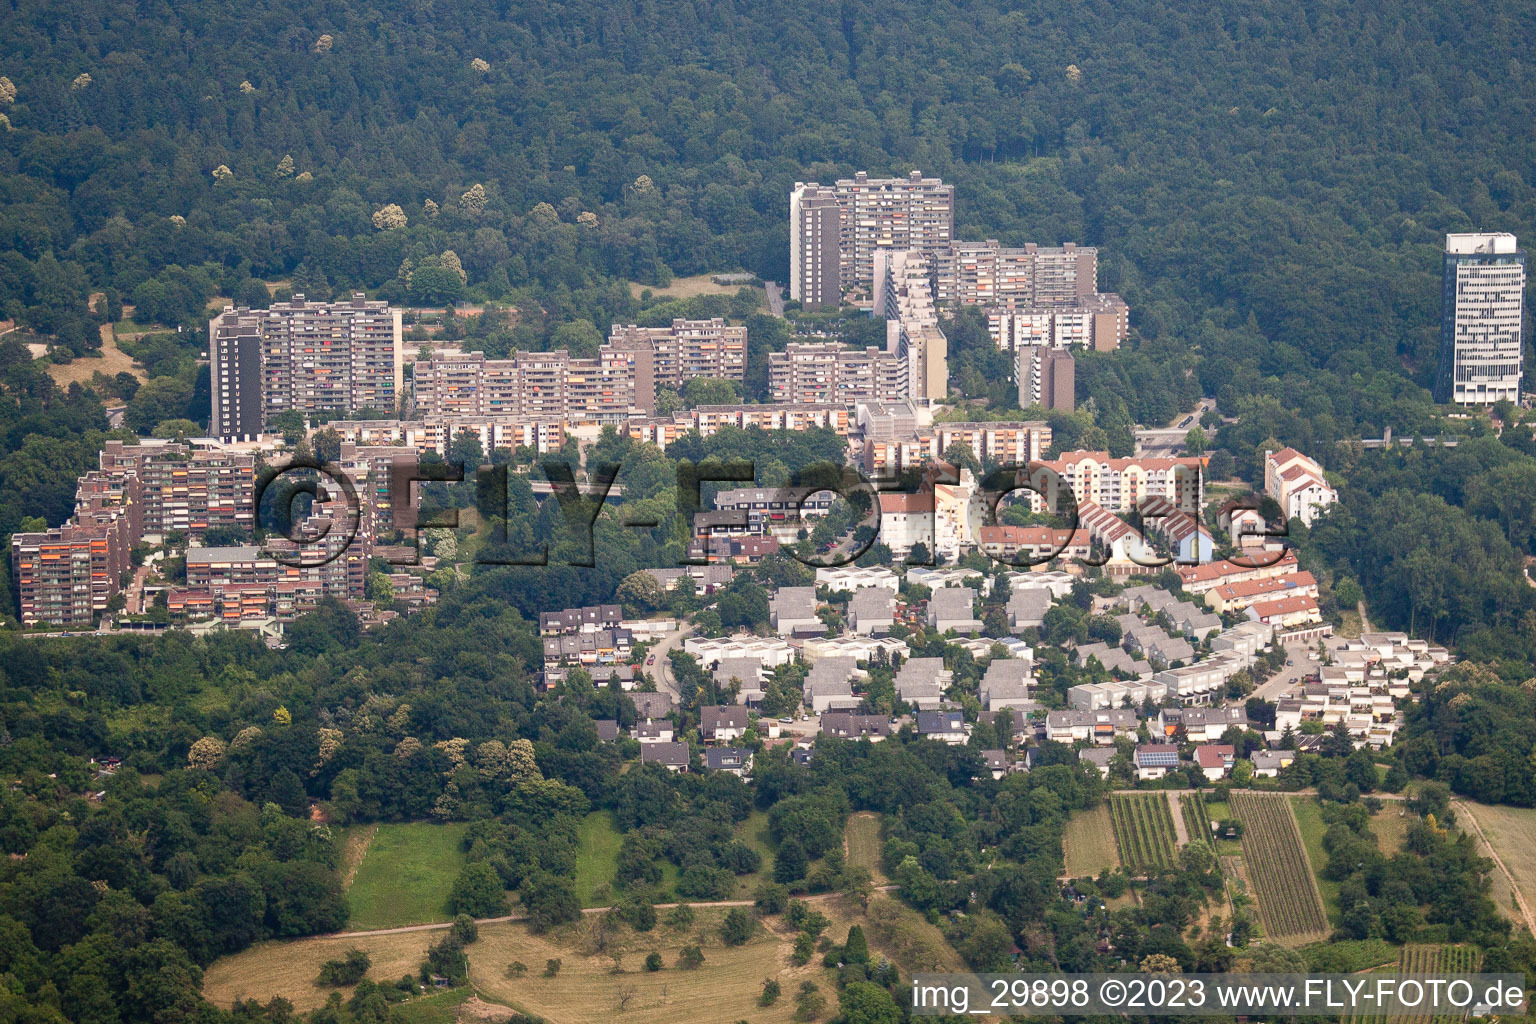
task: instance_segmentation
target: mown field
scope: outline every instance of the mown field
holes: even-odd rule
[[[1458,800],[1453,806],[1458,815],[1470,815],[1475,819],[1508,875],[1496,867],[1491,873],[1493,884],[1492,898],[1512,920],[1523,923],[1524,918],[1514,898],[1514,889],[1518,890],[1528,907],[1536,908],[1536,857],[1531,852],[1536,849],[1536,810],[1484,804]]]
[[[1246,871],[1259,904],[1260,917],[1267,937],[1291,946],[1325,938],[1328,931],[1327,915],[1290,802],[1285,797],[1260,795],[1234,790],[1230,799],[1231,810],[1245,825],[1241,844]]]
[[[590,814],[584,819],[580,827],[574,886],[582,907],[606,905],[610,902],[610,887],[615,877],[618,852],[623,839],[610,811],[598,811]]]
[[[673,1024],[678,1021],[751,1021],[755,1024],[779,1024],[793,1020],[794,993],[805,979],[817,982],[835,1007],[834,975],[817,958],[798,968],[790,960],[794,936],[778,916],[763,919],[747,944],[729,948],[719,936],[726,909],[697,904],[694,925],[679,931],[662,924],[643,934],[622,926],[600,940],[597,915],[585,915],[581,921],[535,936],[522,921],[481,925],[478,941],[467,947],[472,988],[482,997],[557,1024],[583,1023],[616,1014],[641,1024]],[[263,943],[213,964],[206,972],[203,993],[211,1002],[228,1008],[236,999],[286,997],[300,1013],[317,1009],[336,989],[314,983],[322,964],[356,946],[374,960],[368,976],[381,982],[416,973],[428,945],[447,933],[441,928],[363,936],[343,936]],[[840,943],[854,922],[863,926],[873,953],[890,958],[906,976],[917,970],[963,970],[962,960],[934,925],[888,896],[875,895],[867,910],[842,896],[813,897],[813,905],[832,921],[825,935]],[[445,1015],[466,993],[462,990],[415,999],[401,1006],[406,1024],[445,1024]],[[773,1008],[756,1005],[765,978],[778,978],[785,994]],[[700,944],[705,962],[692,971],[676,966],[683,945]],[[660,953],[665,967],[656,973],[644,970],[644,960],[650,952]],[[561,961],[555,976],[545,977],[547,961]],[[514,962],[526,966],[524,973],[508,970]]]
[[[881,824],[879,816],[872,812],[859,812],[849,816],[845,830],[845,839],[847,847],[848,863],[854,866],[861,866],[869,870],[874,881],[878,884],[886,880],[881,867]]]
[[[1173,866],[1176,862],[1176,834],[1167,798],[1163,792],[1129,794],[1123,793],[1110,794],[1109,805],[1114,837],[1121,862],[1131,874],[1145,874],[1157,868]]]
[[[1096,877],[1101,873],[1119,867],[1120,861],[1116,847],[1109,806],[1104,804],[1089,810],[1074,813],[1066,824],[1063,840],[1066,875],[1071,878]]]
[[[460,843],[465,829],[461,824],[405,823],[379,825],[359,864],[347,895],[350,906],[349,930],[366,930],[448,920],[447,901],[452,885],[466,861]]]
[[[261,943],[230,957],[223,958],[206,968],[202,990],[205,997],[219,1006],[227,1007],[237,1000],[256,999],[264,1003],[275,997],[286,998],[301,1012],[321,1006],[333,990],[349,996],[352,987],[333,988],[316,983],[320,967],[326,960],[342,958],[350,948],[359,948],[373,960],[368,976],[376,980],[395,980],[407,974],[415,976],[429,944],[445,933],[425,930],[378,935],[326,937]]]

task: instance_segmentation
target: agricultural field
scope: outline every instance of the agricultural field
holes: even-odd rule
[[[1411,944],[1401,948],[1396,964],[1377,968],[1370,973],[1404,975],[1439,975],[1477,972],[1481,963],[1481,954],[1475,947],[1459,945]],[[1348,1024],[1454,1024],[1464,1018],[1453,1016],[1435,1016],[1426,1013],[1410,1015],[1355,1014],[1348,1018]]]
[[[859,812],[849,816],[845,830],[845,840],[847,848],[847,860],[850,865],[863,867],[870,871],[871,876],[875,883],[880,884],[886,880],[881,867],[881,822],[878,814],[871,812]],[[765,871],[771,867],[771,858],[765,856]]]
[[[1287,798],[1265,796],[1234,790],[1231,795],[1231,810],[1245,826],[1241,843],[1246,871],[1259,905],[1260,918],[1267,936],[1285,944],[1297,944],[1324,939],[1328,932],[1327,916],[1295,817]]]
[[[1212,821],[1203,796],[1200,792],[1180,796],[1181,812],[1190,840],[1198,839],[1209,843],[1213,841]]]
[[[1160,792],[1141,794],[1113,793],[1108,800],[1113,832],[1121,862],[1132,875],[1145,874],[1157,868],[1174,866],[1176,862],[1175,828],[1166,795]]]
[[[1105,804],[1088,810],[1074,813],[1065,826],[1063,838],[1066,875],[1071,878],[1094,877],[1105,871],[1114,869],[1120,865],[1115,842],[1109,806]]]
[[[453,884],[466,860],[460,845],[464,832],[463,824],[406,823],[379,825],[357,869],[348,891],[350,908],[349,929],[366,930],[449,920],[447,900]]]

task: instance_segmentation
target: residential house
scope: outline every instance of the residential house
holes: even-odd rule
[[[1078,751],[1079,760],[1094,765],[1103,777],[1108,778],[1111,770],[1111,762],[1117,754],[1117,750],[1112,747],[1085,747]]]
[[[740,739],[749,728],[749,711],[745,706],[706,707],[700,710],[701,727],[701,735],[705,742],[727,743]]]
[[[887,590],[894,594],[899,590],[900,578],[891,570],[884,567],[863,568],[850,565],[838,567],[816,569],[816,586],[825,586],[831,592],[856,592],[867,587]]]
[[[858,671],[856,662],[850,657],[822,657],[814,664],[804,680],[803,691],[804,702],[817,714],[833,710],[847,710],[857,707],[861,700],[852,693],[852,680]]]
[[[644,746],[653,744],[672,743],[675,739],[675,727],[669,719],[648,719],[637,723],[634,732],[635,738]]]
[[[944,588],[932,592],[929,600],[927,620],[929,626],[941,633],[953,630],[958,633],[980,632],[983,627],[982,622],[975,616],[974,607],[977,596],[976,590],[962,586]]]
[[[1180,734],[1181,728],[1184,741],[1198,744],[1215,743],[1231,727],[1246,731],[1252,727],[1243,706],[1219,707],[1192,706],[1188,707],[1166,708],[1159,711],[1153,730],[1154,734],[1172,738]]]
[[[1029,628],[1040,628],[1053,602],[1053,597],[1049,590],[1036,588],[1015,591],[1011,596],[1006,607],[1010,629],[1016,632]]]
[[[969,738],[969,730],[965,722],[963,713],[958,711],[919,711],[916,716],[917,735],[954,745],[964,744]]]
[[[877,743],[893,734],[889,717],[881,715],[863,715],[845,712],[827,712],[820,717],[820,734],[824,736],[855,739],[864,738]]]
[[[1163,778],[1172,770],[1176,770],[1180,765],[1179,749],[1176,745],[1162,744],[1141,744],[1136,747],[1133,756],[1133,763],[1136,769],[1138,780],[1154,780]]]
[[[953,679],[953,673],[944,667],[942,658],[921,657],[908,659],[898,670],[894,682],[897,695],[902,701],[923,710],[930,710],[938,708],[948,687]]]
[[[659,764],[671,771],[678,772],[688,772],[691,754],[688,744],[679,742],[654,742],[647,744],[643,744],[641,750],[642,764]]]
[[[670,693],[664,692],[637,692],[628,694],[637,711],[637,717],[639,721],[663,719],[670,715],[672,708],[672,697]]]
[[[1250,758],[1254,768],[1254,778],[1276,778],[1282,770],[1294,761],[1296,755],[1294,751],[1279,749],[1281,750],[1256,750],[1251,753]]]
[[[710,771],[723,771],[741,777],[751,774],[753,755],[749,749],[731,747],[709,748],[705,753],[706,768]]]
[[[781,587],[770,601],[770,622],[780,636],[805,635],[823,635],[826,631],[826,627],[816,614],[817,601],[815,587]]]
[[[1235,748],[1229,744],[1205,744],[1197,746],[1194,750],[1195,763],[1209,781],[1216,782],[1230,774],[1235,761]]]
[[[989,713],[1012,708],[1025,708],[1036,704],[1032,699],[1034,680],[1031,662],[1013,659],[999,659],[991,661],[980,685],[980,697],[983,709]]]
[[[1127,709],[1106,709],[1091,711],[1070,709],[1048,711],[1044,718],[1044,739],[1069,745],[1079,742],[1086,742],[1098,745],[1112,744],[1117,737],[1135,737],[1139,724],[1137,712]]]
[[[895,622],[896,599],[893,592],[882,587],[866,587],[855,591],[849,606],[848,626],[856,635],[883,635],[889,633]]]

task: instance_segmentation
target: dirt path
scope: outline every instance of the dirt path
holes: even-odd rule
[[[452,921],[446,921],[361,931],[343,931],[314,936],[309,938],[333,939],[410,933],[450,929]],[[697,908],[726,908],[755,906],[754,900],[728,900],[724,901],[690,901],[688,905]],[[476,919],[477,925],[485,925],[526,920],[528,915],[520,913]],[[837,892],[827,892],[799,897],[807,902],[822,901],[844,895]],[[583,908],[582,914],[600,914],[609,911],[611,906]],[[678,902],[653,904],[657,911],[670,909],[680,906]],[[896,890],[897,886],[893,884],[873,886],[874,890],[882,892]]]
[[[1175,830],[1177,845],[1181,847],[1188,846],[1190,840],[1180,804],[1180,797],[1178,791],[1168,790],[1167,797]]]
[[[1460,801],[1456,801],[1451,805],[1459,812],[1457,820],[1465,820],[1470,822],[1474,831],[1485,848],[1488,855],[1508,882],[1519,907],[1525,923],[1532,935],[1536,935],[1536,918],[1514,878],[1489,840],[1470,808]]]

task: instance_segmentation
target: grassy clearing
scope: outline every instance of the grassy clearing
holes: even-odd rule
[[[872,812],[860,812],[850,816],[847,822],[845,834],[849,865],[861,866],[869,870],[875,882],[880,885],[886,881],[881,865],[881,824],[879,815]]]
[[[118,347],[112,324],[103,324],[100,328],[101,347],[99,356],[85,356],[77,358],[66,364],[49,364],[45,367],[57,386],[64,387],[77,382],[84,384],[89,382],[97,371],[110,378],[121,372],[127,372],[138,378],[142,382],[148,378],[145,372],[135,361]]]
[[[461,824],[406,823],[380,825],[357,870],[348,893],[351,911],[349,929],[364,930],[448,920],[446,902],[452,886],[466,860],[459,844],[466,828]]]
[[[1321,808],[1315,800],[1307,797],[1297,797],[1290,800],[1295,817],[1311,868],[1323,900],[1324,908],[1330,925],[1337,926],[1341,916],[1338,899],[1340,888],[1339,883],[1324,878],[1321,872],[1327,863],[1328,857],[1322,841],[1328,826],[1321,817]]]
[[[1382,809],[1369,819],[1369,828],[1377,838],[1379,849],[1388,856],[1400,851],[1409,826],[1415,818],[1406,812],[1401,801],[1385,801]]]
[[[737,898],[751,898],[755,888],[765,880],[771,881],[774,867],[774,852],[769,833],[768,816],[766,812],[753,810],[747,819],[736,826],[734,837],[757,852],[763,860],[758,873],[742,876],[738,879]]]
[[[435,930],[380,935],[305,939],[295,941],[265,942],[214,963],[205,972],[202,994],[212,1002],[227,1009],[235,1000],[254,998],[264,1003],[278,995],[291,1001],[299,1012],[320,1007],[332,991],[340,991],[344,997],[350,995],[351,987],[333,988],[315,983],[321,965],[327,960],[341,958],[352,947],[365,951],[373,961],[368,976],[377,981],[393,981],[407,974],[416,975],[428,945],[443,934]]]
[[[432,992],[393,1006],[390,1020],[392,1024],[452,1024],[459,1019],[459,1009],[468,997],[464,988]],[[509,1016],[511,1011],[502,1011]]]
[[[577,856],[575,888],[583,907],[607,905],[610,901],[610,888],[615,877],[617,856],[622,840],[612,813],[607,810],[590,813],[583,821],[579,833],[580,848]]]
[[[734,295],[744,285],[720,285],[711,280],[713,274],[705,274],[674,278],[671,284],[664,288],[633,282],[629,284],[631,295],[638,300],[644,291],[648,290],[652,292],[653,296],[665,298],[690,298],[703,295]]]
[[[1120,865],[1113,833],[1108,805],[1104,804],[1089,810],[1072,814],[1066,825],[1063,838],[1066,875],[1073,878],[1098,875],[1104,871],[1114,869]]]

